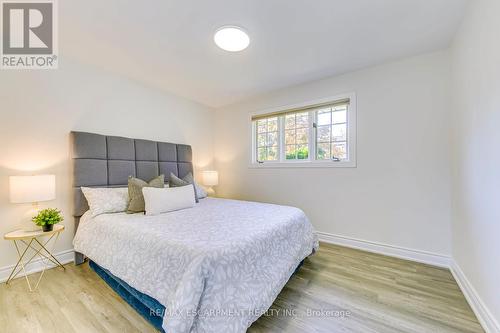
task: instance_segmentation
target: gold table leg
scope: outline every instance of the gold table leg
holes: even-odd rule
[[[61,267],[64,271],[65,269],[64,265],[59,262],[52,254],[51,252],[54,248],[57,241],[60,233],[56,233],[51,235],[49,239],[42,243],[37,238],[33,238],[28,242],[20,240],[26,247],[22,253],[19,248],[17,241],[13,240],[19,258],[10,275],[6,282],[7,285],[11,281],[22,271],[27,282],[30,292],[36,291],[47,267],[48,261],[52,262],[56,267]],[[26,267],[37,255],[42,262],[43,268],[40,276],[34,288],[32,288],[28,276],[26,272]],[[34,253],[28,261],[24,262],[24,258],[27,254],[28,249],[32,249]],[[53,243],[50,252],[46,247],[48,243],[52,240],[55,235],[56,237]],[[38,245],[38,248],[32,245],[35,241]],[[19,265],[22,267],[18,269]]]
[[[44,257],[49,260],[56,264],[56,266],[62,267],[64,271],[65,269],[64,265],[59,262],[52,254],[52,253],[45,248],[46,242],[44,245],[37,240],[39,239],[35,239],[35,240],[39,245],[48,255],[48,257]],[[54,243],[57,242],[58,234]]]
[[[25,273],[26,280],[28,284],[30,291],[32,291],[30,283],[25,270],[25,266],[23,260],[22,260],[30,246],[33,241],[33,239],[31,239],[28,246],[25,249],[22,253],[22,255],[17,244],[16,240],[13,240],[19,258],[15,266],[6,282],[7,285],[21,270]],[[19,265],[20,264],[21,264],[21,268],[18,272],[14,274],[14,273]]]

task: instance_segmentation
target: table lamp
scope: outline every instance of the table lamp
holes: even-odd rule
[[[202,174],[202,181],[203,185],[207,186],[207,192],[210,196],[215,194],[214,188],[213,190],[212,186],[217,186],[218,184],[218,172],[216,171],[203,171]]]
[[[38,203],[40,202],[54,200],[55,198],[55,175],[38,175],[34,176],[9,176],[10,203],[32,203],[34,211],[38,212]],[[40,229],[38,226],[36,230]]]

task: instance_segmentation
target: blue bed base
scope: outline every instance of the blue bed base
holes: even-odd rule
[[[162,305],[155,299],[138,291],[122,280],[112,274],[107,270],[94,263],[93,261],[89,260],[89,265],[112,289],[144,318],[154,326],[155,328],[164,333],[162,328],[163,316],[165,307]]]
[[[114,290],[117,294],[158,330],[163,333],[165,333],[162,327],[163,315],[165,312],[165,307],[162,305],[155,299],[138,291],[122,280],[112,274],[107,270],[101,267],[89,259],[89,266]],[[297,272],[302,265],[304,261],[301,261],[295,270],[293,274]]]

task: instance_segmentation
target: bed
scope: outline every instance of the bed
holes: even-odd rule
[[[233,200],[210,198],[203,199],[193,208],[152,216],[122,213],[104,214],[92,217],[87,213],[80,186],[125,186],[128,174],[149,180],[159,173],[168,174],[172,172],[180,177],[192,171],[191,146],[104,136],[90,133],[74,132],[73,137],[75,176],[75,215],[78,227],[74,240],[75,262],[80,264],[85,256],[91,261],[91,267],[130,304],[158,328],[166,332],[243,332],[268,309],[293,273],[304,259],[317,249],[318,243],[312,227],[302,210],[293,207]]]

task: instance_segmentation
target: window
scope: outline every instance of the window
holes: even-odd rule
[[[270,117],[258,120],[257,121],[257,161],[273,161],[278,160],[279,154],[279,117]]]
[[[294,166],[349,167],[355,166],[355,101],[354,94],[338,98],[311,102],[256,114],[252,116],[252,165],[258,167]]]
[[[316,159],[321,160],[328,160],[341,161],[347,159],[347,112],[348,104],[329,107],[316,111],[316,119],[315,126],[317,135],[316,138],[317,145],[316,154]]]
[[[285,160],[303,160],[309,158],[309,112],[302,112],[300,113],[284,114],[285,128]]]

